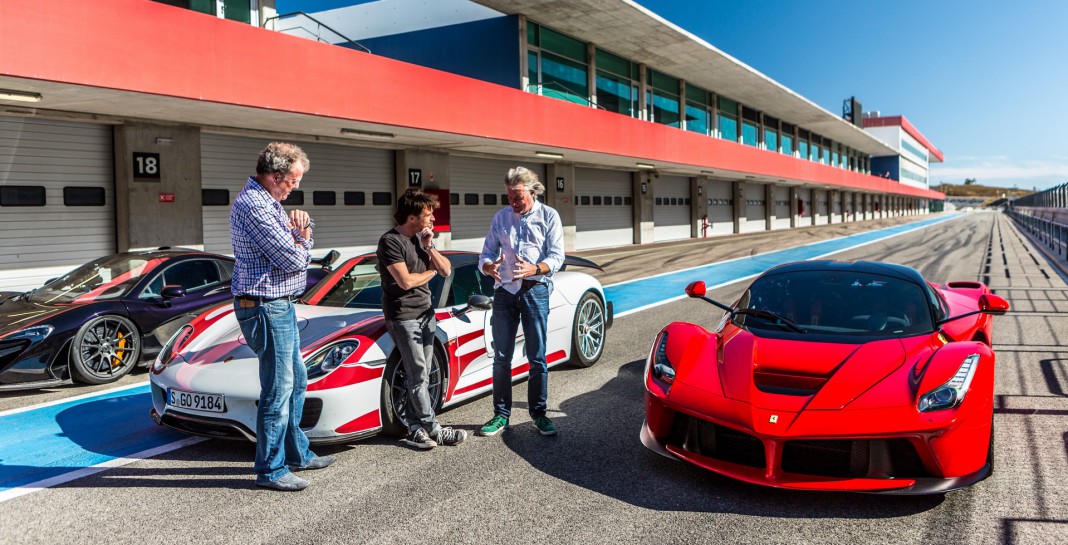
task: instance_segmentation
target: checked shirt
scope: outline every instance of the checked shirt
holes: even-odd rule
[[[295,227],[289,227],[290,220],[283,207],[251,176],[231,207],[230,228],[232,244],[236,261],[231,288],[234,295],[247,295],[268,298],[275,298],[300,295],[306,288],[306,270],[311,260],[310,250],[313,246],[313,239],[303,239]]]

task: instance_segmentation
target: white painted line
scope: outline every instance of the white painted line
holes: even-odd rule
[[[171,443],[105,462],[17,487],[0,492],[0,503],[58,485],[114,468],[130,464],[187,446],[206,441],[205,437],[190,437]]]
[[[117,387],[105,390],[92,392],[75,396],[24,407],[21,407],[0,412],[0,418],[10,415],[47,407],[85,399],[92,398],[112,393],[141,387],[149,384],[148,380],[134,384]]]
[[[832,241],[837,239],[832,238],[825,240],[812,242],[802,245],[779,249],[717,262],[704,264],[645,277],[623,281],[604,287],[613,287],[660,277],[689,271],[703,268],[713,264],[719,264],[750,259],[787,250],[791,250]],[[811,258],[815,259],[866,245],[888,239],[917,230],[937,225],[946,221],[951,221],[964,216],[950,217],[919,226],[872,241],[855,245],[839,250]],[[870,231],[837,238],[843,238],[870,233]]]

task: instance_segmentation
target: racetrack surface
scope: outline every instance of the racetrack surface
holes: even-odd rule
[[[191,543],[195,542],[292,543],[496,543],[633,543],[1068,543],[1068,358],[1068,351],[1058,339],[1068,339],[1068,286],[1005,218],[991,212],[965,215],[836,254],[834,258],[883,260],[914,266],[931,281],[981,280],[1010,301],[1013,311],[996,321],[994,342],[998,357],[995,426],[995,474],[972,488],[937,496],[907,497],[782,491],[739,483],[647,451],[637,439],[643,416],[641,373],[653,334],[670,321],[686,319],[712,328],[721,314],[705,302],[683,299],[619,317],[609,332],[605,356],[592,369],[556,368],[550,374],[550,415],[562,430],[556,439],[538,436],[518,401],[510,430],[495,438],[472,438],[460,447],[415,451],[385,437],[316,451],[339,456],[336,465],[304,475],[314,483],[306,492],[286,494],[259,489],[252,484],[251,444],[216,440],[206,441],[0,503],[0,543]],[[865,226],[847,224],[805,230],[804,235],[781,233],[584,253],[597,262],[614,252],[602,281],[611,284],[659,272],[734,259],[864,230]],[[491,415],[490,402],[485,396],[442,414],[442,422],[472,431]],[[83,388],[64,388],[33,394],[3,394],[0,411],[88,392]],[[744,282],[718,288],[709,295],[726,303],[735,300]],[[524,400],[524,383],[516,385],[516,401]],[[695,277],[715,286],[718,279]],[[129,383],[145,380],[140,372]]]

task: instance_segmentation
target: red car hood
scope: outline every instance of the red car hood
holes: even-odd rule
[[[906,352],[899,339],[879,340],[861,344],[802,342],[758,337],[747,331],[741,331],[726,340],[717,363],[723,396],[748,403],[763,409],[794,411],[805,409],[841,409],[904,364]]]

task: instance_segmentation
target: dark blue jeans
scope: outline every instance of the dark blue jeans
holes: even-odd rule
[[[242,308],[235,303],[235,314],[248,346],[257,354],[259,361],[259,375],[261,390],[257,415],[255,471],[260,482],[277,480],[289,472],[288,466],[303,467],[315,456],[309,449],[309,440],[300,427],[307,383],[307,373],[301,355],[295,310],[291,302],[283,299],[269,302],[250,308]]]
[[[530,366],[528,384],[528,410],[533,418],[545,415],[547,402],[548,369],[545,357],[547,328],[547,319],[549,311],[549,289],[546,284],[540,283],[528,289],[522,289],[515,295],[502,288],[497,288],[494,294],[492,322],[494,349],[493,378],[493,397],[495,414],[510,418],[512,401],[512,359],[519,325],[522,324],[525,340],[525,353]]]

